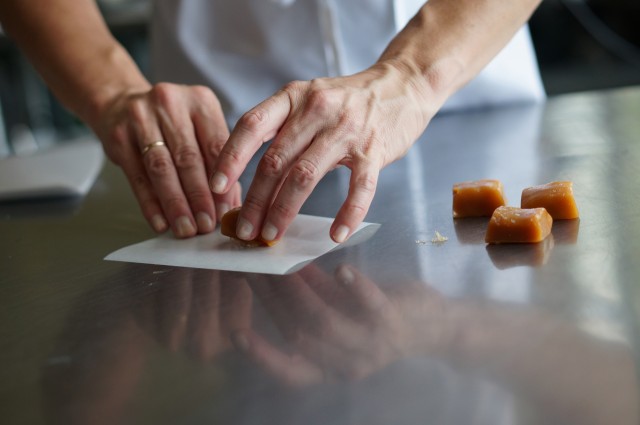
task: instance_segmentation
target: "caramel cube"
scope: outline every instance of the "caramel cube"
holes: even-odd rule
[[[271,246],[275,245],[279,241],[266,241],[260,236],[250,241],[241,240],[237,237],[236,230],[237,222],[241,208],[237,207],[225,213],[221,219],[221,234],[237,240],[249,246]]]
[[[572,182],[566,181],[558,181],[542,185],[530,187],[523,190],[521,198],[521,208],[545,208],[548,212],[555,220],[562,219],[572,219],[579,218],[579,214],[573,192]]]
[[[495,210],[490,220],[485,237],[485,241],[492,244],[507,243],[536,243],[542,241],[550,234],[553,221],[553,219],[544,208],[522,209],[515,207],[502,206]]]
[[[453,185],[453,218],[474,217],[490,217],[493,213],[495,209],[506,204],[505,197],[503,193],[503,186],[501,182],[497,180],[479,180],[459,183]]]

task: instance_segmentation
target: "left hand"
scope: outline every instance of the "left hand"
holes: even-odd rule
[[[388,61],[380,62],[367,70],[351,76],[290,83],[274,95],[244,114],[237,124],[219,156],[210,183],[212,190],[218,194],[226,193],[236,182],[251,158],[263,143],[275,138],[260,161],[256,174],[246,196],[238,222],[237,234],[241,239],[251,240],[261,234],[262,238],[269,241],[280,239],[318,182],[327,172],[340,165],[345,165],[351,169],[349,192],[330,230],[331,238],[338,243],[344,242],[364,219],[374,196],[380,169],[403,156],[421,133],[435,112],[435,102],[429,102],[424,81],[397,64]]]

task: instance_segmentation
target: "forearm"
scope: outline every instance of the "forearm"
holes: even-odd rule
[[[570,324],[551,318],[547,313],[523,310],[516,307],[477,305],[462,302],[449,306],[449,317],[452,331],[446,356],[461,367],[495,379],[507,385],[511,390],[524,394],[549,414],[573,419],[578,423],[593,424],[624,424],[637,423],[638,406],[637,402],[638,392],[631,352],[626,346],[602,341],[592,338]]]
[[[87,123],[95,122],[99,111],[121,94],[147,90],[151,87],[126,51],[122,47],[111,35],[94,1],[86,0],[6,0],[0,3],[0,20],[7,33],[22,49],[55,94],[65,106]]]
[[[443,103],[449,96],[469,81],[504,47],[517,31],[527,20],[541,0],[520,0],[507,2],[500,0],[429,0],[390,44],[380,58],[380,62],[390,62],[400,66],[410,77],[414,79],[429,98]]]

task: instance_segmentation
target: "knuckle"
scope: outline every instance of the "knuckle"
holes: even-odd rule
[[[330,93],[326,90],[322,89],[315,89],[309,94],[308,101],[309,108],[310,112],[320,115],[324,115],[328,113],[331,109],[331,97]]]
[[[193,146],[189,145],[183,145],[176,149],[174,154],[174,158],[175,164],[178,169],[187,170],[195,168],[199,166],[202,162],[201,156],[199,150]]]
[[[127,126],[123,124],[118,124],[113,126],[112,126],[108,133],[108,138],[113,142],[119,145],[122,145],[128,142],[129,134]]]
[[[209,87],[202,85],[195,85],[190,88],[195,96],[200,99],[205,100],[210,100],[215,97],[213,93]]]
[[[186,207],[185,202],[183,198],[179,196],[173,195],[174,196],[169,196],[164,199],[164,203],[166,210],[172,212],[176,212],[182,210]]]
[[[161,152],[153,152],[159,149],[153,149],[147,153],[147,165],[149,174],[153,177],[164,177],[168,175],[173,168],[173,163],[168,155]]]
[[[147,189],[148,185],[148,181],[145,175],[137,173],[137,174],[131,176],[130,179],[130,183],[134,191],[134,193],[140,193],[142,190]]]
[[[355,179],[354,184],[359,191],[363,192],[368,195],[372,195],[376,191],[377,183],[377,179],[373,176],[368,174],[366,175],[359,176]]]
[[[300,159],[294,166],[291,172],[291,175],[294,183],[297,187],[301,189],[305,189],[312,185],[319,178],[320,172],[318,166],[311,161],[306,159]]]
[[[243,209],[250,212],[254,213],[258,213],[266,208],[267,204],[263,199],[258,198],[254,196],[246,198],[243,204]]]
[[[368,210],[366,206],[359,203],[356,203],[352,202],[345,205],[345,213],[350,217],[364,217],[366,214]]]
[[[260,129],[263,124],[267,122],[268,118],[266,110],[261,109],[253,109],[242,116],[239,121],[238,125],[243,129],[248,132],[252,133],[256,133]]]
[[[163,105],[167,105],[171,104],[174,100],[176,92],[176,85],[169,83],[158,83],[153,87],[152,92],[153,97],[159,104]]]
[[[291,221],[295,218],[296,212],[289,204],[281,201],[275,201],[272,206],[272,210],[282,219],[287,222]]]
[[[269,177],[280,177],[284,172],[285,162],[284,157],[278,150],[274,149],[269,149],[264,155],[259,164],[259,173],[264,176]]]
[[[240,163],[242,158],[240,152],[234,148],[228,148],[230,149],[222,150],[222,151],[220,155],[222,158],[223,156],[222,161],[231,165],[236,165]]]
[[[146,101],[141,98],[133,98],[127,103],[126,108],[127,113],[130,118],[137,122],[141,121],[145,121],[149,115],[148,108]]]
[[[295,80],[287,83],[282,87],[282,90],[288,93],[294,93],[298,92],[302,90],[303,86],[306,86],[307,83],[304,82],[299,80]]]
[[[191,204],[202,204],[207,202],[211,197],[211,193],[207,191],[200,189],[194,189],[186,192],[186,196],[188,200],[189,200]]]

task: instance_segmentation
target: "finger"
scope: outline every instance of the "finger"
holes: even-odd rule
[[[196,139],[195,129],[187,108],[184,107],[184,101],[181,101],[183,94],[174,90],[162,90],[158,88],[154,93],[158,104],[157,111],[162,132],[164,135],[177,172],[182,190],[188,202],[189,207],[197,225],[197,232],[202,233],[209,233],[215,229],[216,215],[211,194],[208,185],[204,159],[199,145]]]
[[[252,313],[253,297],[252,292],[245,278],[240,273],[226,272],[220,272],[220,279],[221,297],[220,312],[221,334],[224,339],[225,347],[230,346],[230,337],[233,332],[240,329],[249,329],[252,325]]]
[[[164,233],[169,227],[164,215],[158,199],[155,195],[152,185],[140,157],[140,154],[133,143],[128,139],[120,145],[123,147],[124,160],[120,164],[128,180],[144,216],[156,233]]]
[[[214,164],[228,139],[230,134],[220,103],[214,94],[208,87],[196,86],[192,88],[196,101],[192,107],[191,116],[197,140],[203,154],[207,176],[211,176]]]
[[[235,208],[241,205],[241,187],[239,182],[236,182],[229,191],[223,194],[213,194],[213,197],[217,215],[218,220],[221,220],[222,216],[231,209]]]
[[[348,312],[351,305],[349,294],[345,292],[345,287],[338,282],[332,273],[327,273],[314,263],[307,266],[298,272],[301,277],[307,284],[326,304],[343,313]]]
[[[193,271],[191,306],[189,318],[188,346],[190,353],[200,360],[205,361],[213,359],[216,353],[222,350],[222,337],[220,333],[220,322],[219,313],[221,293],[218,271]]]
[[[260,161],[244,202],[243,207],[238,220],[237,233],[241,239],[252,240],[259,234],[262,228],[263,236],[267,236],[266,240],[275,240],[278,235],[278,230],[272,223],[265,229],[262,225],[265,217],[276,195],[285,183],[291,167],[309,146],[321,123],[315,120],[309,121],[309,119],[297,122],[292,121],[284,125],[276,139],[264,154]]]
[[[188,269],[179,270],[178,278],[165,282],[161,289],[159,294],[160,318],[159,322],[163,341],[171,351],[175,352],[183,345],[187,331],[189,313],[191,305],[192,290],[191,275],[192,271]]]
[[[219,194],[227,192],[232,184],[236,182],[251,158],[262,144],[272,139],[288,117],[291,110],[291,101],[287,92],[281,90],[243,115],[236,125],[216,162],[210,182],[211,191]]]
[[[147,174],[160,201],[165,217],[169,222],[176,237],[183,238],[195,235],[196,231],[194,219],[184,194],[170,153],[167,146],[156,146],[144,152],[142,160]],[[147,105],[141,101],[132,102],[131,109],[133,120],[131,125],[138,142],[141,153],[148,144],[164,139],[155,117],[149,110]]]
[[[331,227],[330,232],[332,239],[339,244],[345,242],[364,219],[367,213],[375,194],[379,173],[379,166],[372,161],[360,160],[354,164],[351,174],[349,192],[347,198],[338,213]]]
[[[352,302],[351,311],[364,309],[366,313],[378,313],[384,306],[388,304],[388,298],[374,282],[354,268],[347,265],[342,265],[336,269],[335,278],[345,289],[351,296]]]
[[[268,241],[278,240],[282,236],[322,177],[344,156],[344,152],[334,147],[338,145],[334,138],[328,135],[318,135],[305,152],[298,158],[289,171],[283,183],[271,205],[265,218],[261,234],[262,238]],[[246,199],[249,200],[249,192]]]
[[[279,350],[266,340],[255,333],[248,331],[237,331],[232,334],[232,340],[236,349],[248,355],[259,367],[279,381],[290,387],[303,387],[323,382],[323,373],[321,369],[300,355],[289,355]]]
[[[302,278],[300,274],[287,275],[289,276],[270,277],[272,290],[275,295],[282,304],[281,308],[289,314],[283,318],[278,311],[269,310],[280,322],[276,322],[279,327],[294,345],[301,348],[328,344],[332,347],[325,347],[324,351],[337,351],[340,347],[349,345],[356,331],[354,324],[325,302]]]

